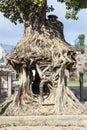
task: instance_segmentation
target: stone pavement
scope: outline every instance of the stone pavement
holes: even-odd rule
[[[85,115],[51,115],[49,116],[0,116],[0,126],[59,126],[64,127],[65,125],[65,127],[69,126],[78,127],[86,127],[87,129],[87,116]]]
[[[54,126],[11,126],[7,127],[4,127],[0,128],[0,130],[87,130],[87,127],[74,127],[70,126],[68,127]]]

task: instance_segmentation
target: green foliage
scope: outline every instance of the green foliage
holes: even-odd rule
[[[54,9],[52,5],[49,7],[47,5],[47,7],[46,11],[49,12],[54,11]]]
[[[46,5],[47,0],[0,0],[0,12],[2,12],[4,16],[11,20],[11,22],[15,23],[16,25],[17,21],[22,22],[23,22],[23,20],[21,16],[22,13],[24,19],[27,20],[28,20],[28,17],[31,12],[31,11],[35,12],[35,8],[37,13],[37,10],[40,11],[44,8],[41,7],[46,6],[45,3]],[[58,2],[65,3],[67,11],[66,12],[66,16],[65,16],[68,20],[69,18],[76,19],[77,21],[78,17],[76,16],[79,10],[85,8],[87,8],[87,0],[82,0],[84,1],[80,0],[57,0]],[[54,9],[52,5],[51,7],[47,7],[47,10],[45,11],[53,11]],[[31,10],[31,6],[34,9],[32,10]],[[37,8],[38,6],[38,9]]]
[[[84,34],[80,34],[78,37],[80,45],[83,46],[84,46],[85,36]]]
[[[62,2],[63,4],[63,1],[66,5],[66,8],[69,9],[73,8],[73,9],[77,10],[80,9],[87,8],[87,0],[57,0],[58,2]]]
[[[85,35],[84,34],[80,34],[76,40],[75,42],[75,46],[74,47],[76,51],[80,51],[84,52],[84,47]]]
[[[16,21],[23,22],[21,16],[22,13],[23,15],[25,20],[28,18],[29,14],[30,12],[31,14],[31,6],[34,6],[32,8],[39,6],[37,7],[39,8],[43,7],[43,6],[45,2],[45,0],[0,0],[0,12],[2,12],[4,16],[8,18],[9,20],[10,18],[10,21],[16,24],[18,22]]]
[[[35,4],[36,4],[41,7],[42,6],[46,3],[45,2],[44,0],[33,0],[34,3]],[[32,1],[32,0],[31,0],[31,1]]]
[[[65,16],[68,20],[69,18],[77,20],[78,19],[77,15],[79,10],[82,9],[87,8],[87,0],[56,0],[63,3],[64,2],[66,6],[66,9],[69,11],[66,12],[66,16]]]

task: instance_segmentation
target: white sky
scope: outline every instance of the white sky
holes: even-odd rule
[[[49,5],[52,4],[54,5],[55,9],[55,11],[53,12],[51,12],[51,14],[55,14],[57,15],[59,20],[64,24],[64,34],[66,41],[73,45],[75,41],[79,34],[85,34],[86,38],[85,40],[85,44],[87,44],[87,9],[83,10],[80,11],[78,15],[79,16],[79,20],[75,21],[76,20],[66,20],[65,17],[65,8],[64,4],[58,3],[57,4],[56,0],[55,1],[53,0],[49,0]],[[23,24],[21,24],[15,25],[8,20],[9,19],[4,18],[2,14],[0,12],[0,43],[14,45],[14,47],[21,38],[23,34]]]

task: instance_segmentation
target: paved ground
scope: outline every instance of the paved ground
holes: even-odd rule
[[[18,116],[14,117],[16,116],[12,117],[8,116],[9,117],[1,116],[0,117],[0,130],[87,130],[87,116],[85,115],[62,115],[64,116],[58,115],[60,116],[26,116],[16,117]]]
[[[87,130],[87,126],[86,128],[80,127],[67,127],[53,126],[32,126],[34,127],[26,126],[9,126],[11,127],[6,127],[0,128],[0,130]]]
[[[11,116],[13,117],[9,116],[0,116],[0,130],[87,130],[87,116],[85,115],[61,115],[55,116],[55,115],[53,116]]]

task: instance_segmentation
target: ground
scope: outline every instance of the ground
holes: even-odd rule
[[[75,127],[69,126],[71,127],[63,127],[57,126],[59,127],[53,126],[32,126],[34,127],[28,126],[9,126],[11,127],[6,127],[0,128],[0,130],[87,130],[87,127]]]
[[[62,115],[54,116],[56,115],[52,115],[48,116],[1,116],[0,119],[0,130],[87,130],[87,116],[85,115]]]

